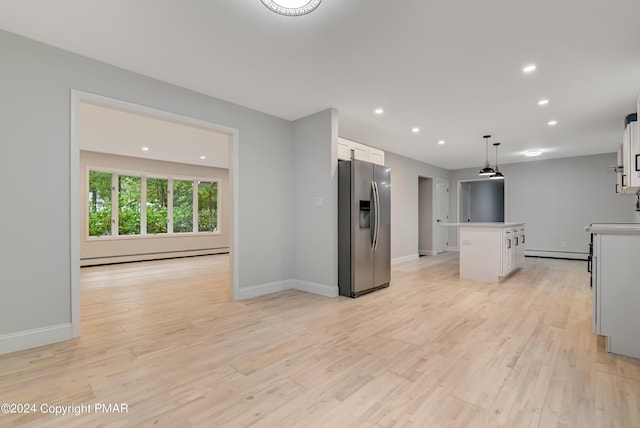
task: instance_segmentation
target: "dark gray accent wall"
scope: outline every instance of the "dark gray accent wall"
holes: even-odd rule
[[[485,180],[483,181],[475,181],[469,183],[470,206],[470,216],[471,222],[504,222],[504,182],[501,180]]]

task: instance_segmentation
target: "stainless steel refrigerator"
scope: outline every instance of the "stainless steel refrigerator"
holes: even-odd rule
[[[338,273],[339,295],[355,297],[390,285],[390,209],[391,169],[386,167],[359,160],[339,161],[338,170],[338,258]]]

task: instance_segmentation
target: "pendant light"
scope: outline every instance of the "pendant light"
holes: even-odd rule
[[[485,139],[486,147],[486,160],[483,168],[480,170],[479,175],[482,176],[491,176],[495,174],[495,172],[493,168],[491,168],[488,159],[488,139],[492,136],[490,135],[486,135],[482,137]]]
[[[498,142],[494,143],[493,144],[493,145],[496,149],[496,161],[495,174],[490,176],[489,178],[492,179],[501,179],[503,180],[505,178],[503,174],[499,171],[498,162],[498,146],[501,144]]]

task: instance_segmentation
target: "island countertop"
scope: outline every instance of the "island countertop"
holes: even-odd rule
[[[584,229],[588,232],[598,234],[640,234],[640,223],[595,223],[590,226]]]
[[[526,223],[522,222],[466,222],[464,223],[443,223],[444,226],[449,226],[470,227],[487,228],[508,227],[513,227],[522,226]]]

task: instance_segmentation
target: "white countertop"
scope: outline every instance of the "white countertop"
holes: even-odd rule
[[[640,234],[640,223],[596,223],[584,229],[589,233],[612,234]]]
[[[443,225],[448,226],[470,227],[483,228],[497,228],[510,227],[523,226],[526,224],[523,222],[473,222],[475,223],[469,222],[463,223],[443,223]]]

